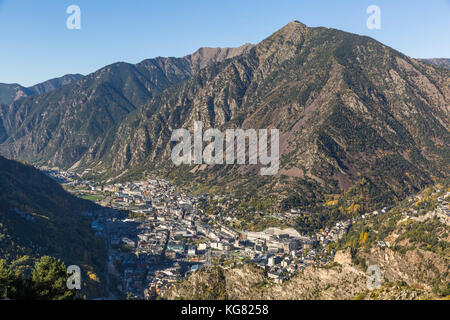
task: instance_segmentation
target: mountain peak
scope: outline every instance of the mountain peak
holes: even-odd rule
[[[283,59],[289,56],[294,53],[291,47],[296,47],[303,42],[307,33],[310,29],[305,25],[296,20],[290,22],[286,25],[280,29],[258,44],[256,46],[258,54],[260,58],[264,59],[274,54],[281,54]],[[280,51],[281,47],[285,47],[285,50]]]
[[[290,40],[295,42],[300,39],[303,38],[304,34],[307,32],[308,28],[307,26],[296,20],[293,20],[270,36],[267,39],[275,40],[276,39],[283,41]]]
[[[304,24],[297,20],[293,20],[279,30],[279,31],[290,32],[295,31],[306,30],[308,27]]]
[[[294,20],[290,22],[286,25],[293,25],[298,26],[307,27],[306,25],[297,20]]]

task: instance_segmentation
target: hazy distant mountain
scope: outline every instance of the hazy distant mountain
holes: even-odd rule
[[[223,61],[230,58],[246,53],[254,46],[251,44],[246,44],[236,48],[215,48],[205,47],[201,48],[194,53],[186,57],[192,65],[194,70],[197,71],[214,63]]]
[[[9,104],[19,99],[27,96],[49,92],[62,86],[70,83],[79,79],[84,76],[80,74],[68,74],[61,77],[52,79],[35,85],[30,87],[24,87],[18,84],[4,84],[0,83],[0,104]]]
[[[35,85],[28,88],[29,89],[35,94],[41,94],[49,92],[58,88],[76,81],[82,78],[84,76],[81,74],[68,74],[61,77],[52,79]]]
[[[434,64],[445,68],[450,69],[450,59],[446,58],[434,58],[432,59],[420,59],[420,60],[425,62]]]

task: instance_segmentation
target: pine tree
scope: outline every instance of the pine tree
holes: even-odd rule
[[[66,268],[64,264],[61,260],[49,256],[45,256],[35,263],[32,273],[31,280],[34,293],[36,299],[49,300],[62,300],[73,299],[75,295],[74,291],[68,289],[66,283],[67,279]]]

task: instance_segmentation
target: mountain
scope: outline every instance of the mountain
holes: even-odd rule
[[[166,89],[187,79],[206,65],[232,57],[237,54],[247,51],[250,45],[246,45],[235,49],[204,48],[191,55],[181,58],[159,58],[145,60],[135,65],[121,62],[107,66],[77,81],[47,93],[24,98],[0,109],[0,117],[3,123],[3,139],[0,134],[0,143],[5,142],[0,149],[1,153],[9,158],[18,158],[49,163],[63,167],[73,166],[99,136],[103,136],[112,128],[119,123],[132,111],[142,106],[154,96]]]
[[[68,194],[57,182],[33,167],[0,157],[0,259],[5,259],[10,262],[20,259],[25,256],[36,258],[46,255],[55,257],[64,261],[66,265],[76,264],[85,271],[90,270],[101,276],[103,275],[106,258],[106,246],[102,238],[96,236],[91,228],[91,220],[86,216],[82,215],[82,212],[93,212],[101,208],[90,202]]]
[[[68,74],[61,77],[52,79],[35,85],[30,87],[24,87],[18,84],[4,84],[0,83],[0,104],[9,104],[21,98],[33,95],[38,94],[46,93],[73,82],[78,80],[84,76],[80,74]]]
[[[150,172],[161,174],[184,184],[215,185],[222,189],[263,195],[294,196],[293,205],[310,205],[323,200],[323,195],[348,190],[363,179],[365,191],[361,202],[389,203],[448,175],[449,169],[449,71],[408,57],[370,38],[323,27],[310,28],[297,21],[293,21],[257,45],[247,45],[237,49],[201,49],[194,54],[183,58],[159,58],[146,60],[136,65],[119,63],[108,66],[71,84],[42,95],[22,99],[0,110],[6,139],[0,147],[0,152],[8,157],[49,164],[78,170],[91,169],[94,175],[109,178],[120,175],[124,178]],[[280,129],[280,171],[274,176],[259,176],[259,165],[174,166],[170,160],[172,130],[180,128],[192,128],[194,120],[201,120],[204,127],[256,129],[275,128]]]
[[[224,190],[228,188],[263,195],[297,195],[296,205],[303,205],[323,199],[323,194],[346,190],[362,179],[369,185],[363,201],[389,202],[422,188],[436,179],[448,176],[449,168],[449,71],[408,57],[370,38],[323,27],[309,28],[295,20],[243,54],[205,67],[189,79],[169,88],[151,99],[145,106],[132,112],[116,127],[89,147],[79,163],[79,168],[93,168],[98,172],[107,172],[110,176],[127,173],[160,172],[179,182],[215,185]],[[280,171],[274,176],[260,177],[258,165],[174,166],[170,160],[171,144],[169,140],[174,129],[183,128],[193,129],[193,120],[202,121],[204,129],[209,128],[278,128],[280,132]]]
[[[420,59],[421,61],[437,65],[447,69],[450,69],[450,59],[446,58],[434,58],[430,59]]]

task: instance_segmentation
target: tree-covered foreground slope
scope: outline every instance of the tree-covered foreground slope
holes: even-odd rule
[[[106,246],[103,239],[96,236],[91,228],[91,220],[81,212],[92,212],[100,208],[88,201],[77,198],[69,194],[57,183],[49,177],[33,167],[0,157],[0,259],[4,259],[8,265],[13,264],[31,265],[35,259],[45,256],[50,256],[61,259],[66,265],[78,265],[84,272],[84,279],[89,278],[85,275],[88,271],[96,274],[99,279],[103,279],[104,269],[106,258]],[[86,280],[84,294],[97,295],[105,294],[102,290],[103,286],[101,282]]]
[[[0,299],[21,300],[70,300],[76,298],[76,291],[67,288],[67,284],[68,276],[66,272],[66,266],[61,260],[47,256],[43,256],[31,266],[25,257],[8,265],[6,260],[0,260]]]

